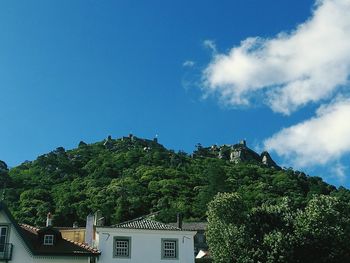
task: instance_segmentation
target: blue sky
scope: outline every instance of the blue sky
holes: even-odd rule
[[[350,48],[346,46],[350,20],[344,19],[342,11],[349,11],[348,0],[321,0],[316,6],[314,1],[271,0],[191,1],[130,1],[65,0],[55,1],[12,1],[0,1],[0,159],[13,166],[61,146],[67,149],[76,147],[80,140],[90,143],[101,140],[110,135],[115,138],[131,133],[140,137],[153,138],[157,133],[160,142],[169,148],[191,152],[198,141],[204,145],[235,143],[244,138],[252,149],[269,149],[274,159],[283,166],[292,166],[313,175],[319,175],[332,184],[350,186],[348,175],[350,143],[347,133],[350,129],[346,123],[349,111],[348,82],[350,58]]]

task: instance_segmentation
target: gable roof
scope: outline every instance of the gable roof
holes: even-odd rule
[[[208,223],[206,222],[183,222],[182,225],[182,230],[195,231],[205,231],[207,227]],[[176,226],[179,224],[175,222],[176,223],[170,223],[168,224],[172,226]]]
[[[74,242],[67,239],[62,238],[53,246],[46,246],[42,245],[38,238],[39,233],[40,229],[32,226],[26,225],[19,225],[14,218],[8,209],[4,202],[0,202],[0,211],[4,212],[17,232],[20,236],[33,255],[39,255],[62,256],[97,256],[101,253],[98,250],[81,243]],[[56,231],[53,227],[51,231]]]
[[[116,228],[135,229],[154,230],[158,230],[177,231],[181,231],[181,229],[177,227],[169,225],[143,217],[142,217],[131,220],[114,225],[110,227]]]

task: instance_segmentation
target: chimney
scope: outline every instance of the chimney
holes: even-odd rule
[[[94,216],[93,214],[89,214],[87,217],[86,222],[85,239],[85,243],[86,243],[90,246],[94,245],[93,244],[94,226]]]
[[[52,226],[52,215],[50,212],[47,214],[46,227],[48,227]]]
[[[177,213],[177,227],[181,229],[182,229],[182,224],[183,218],[182,213]]]
[[[99,210],[98,209],[95,213],[94,218],[94,225],[97,226],[104,226],[105,219],[102,215],[102,212]]]

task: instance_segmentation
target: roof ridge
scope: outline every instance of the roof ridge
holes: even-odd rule
[[[34,226],[33,226],[26,224],[20,224],[19,223],[20,227],[30,230],[31,232],[35,232],[36,235],[37,233],[40,229]]]
[[[149,219],[149,217],[155,215],[159,214],[159,212],[157,211],[155,212],[150,213],[146,215],[144,215],[130,220],[124,221],[110,226],[112,226],[113,227],[118,225],[131,223],[136,221],[144,219],[156,222],[161,223],[161,222],[151,219]]]
[[[160,230],[170,230],[181,231],[181,229],[175,226],[151,219],[150,219],[146,217],[139,217],[132,220],[127,221],[114,225],[110,226],[116,228],[132,228],[141,229]]]
[[[165,224],[156,220],[146,218],[148,217],[146,216],[142,216],[131,220],[125,221],[114,225],[122,225],[134,222],[141,220],[146,220],[159,223],[163,224]],[[114,226],[113,224],[112,226]]]
[[[144,219],[144,216],[143,216],[133,219],[122,222],[112,225],[110,226],[118,226],[119,225],[131,223],[139,220]]]

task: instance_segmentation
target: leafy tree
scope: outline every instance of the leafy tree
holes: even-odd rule
[[[215,262],[220,263],[236,262],[241,255],[247,253],[245,244],[250,241],[244,224],[246,217],[244,202],[238,194],[234,193],[218,193],[214,200],[210,202],[208,209],[208,222],[207,239],[211,252]]]
[[[288,262],[308,262],[312,263],[321,262],[337,263],[350,261],[350,254],[348,246],[350,240],[349,213],[349,204],[342,201],[335,197],[322,195],[314,196],[308,203],[305,209],[299,209],[293,206],[288,198],[284,198],[275,205],[264,204],[258,207],[244,209],[244,203],[241,197],[235,193],[226,193],[217,195],[209,205],[208,218],[208,242],[215,262]]]
[[[349,210],[349,204],[341,202],[339,198],[321,195],[312,198],[303,212],[298,213],[295,222],[295,234],[297,241],[295,250],[296,262],[338,262],[350,262],[350,252],[348,246],[350,239],[350,220],[348,212]]]

